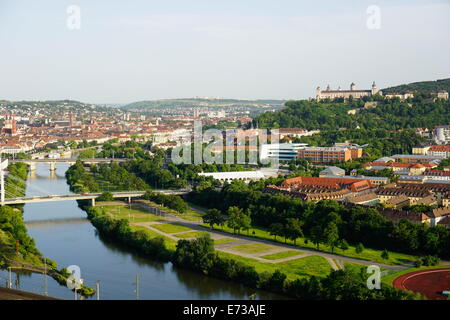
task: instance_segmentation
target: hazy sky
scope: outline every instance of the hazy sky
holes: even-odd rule
[[[0,99],[72,99],[96,103],[123,103],[147,99],[207,96],[242,98],[273,98],[296,99],[313,96],[317,85],[347,88],[352,81],[360,88],[369,88],[374,79],[380,87],[410,82],[450,77],[450,1],[335,0],[331,1],[271,0],[166,0],[153,1],[53,0],[0,0]],[[67,28],[67,7],[76,4],[81,10],[81,27],[78,31]],[[380,29],[368,29],[367,24],[369,5],[377,5],[380,9]]]

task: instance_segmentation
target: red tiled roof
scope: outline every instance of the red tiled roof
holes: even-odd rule
[[[429,151],[445,151],[450,152],[450,144],[446,144],[448,145],[434,145],[430,147]]]
[[[285,180],[282,184],[282,187],[289,187],[293,185],[299,185],[326,186],[338,189],[338,188],[342,186],[350,188],[354,192],[373,187],[369,180],[351,179],[336,178],[320,177],[296,177]]]
[[[402,168],[421,168],[425,167],[432,168],[436,167],[438,165],[431,163],[420,163],[414,164],[410,163],[392,162],[385,163],[383,162],[370,162],[372,163],[368,163],[364,164],[365,167],[372,166],[376,166]]]

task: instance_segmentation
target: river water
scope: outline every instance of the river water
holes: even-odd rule
[[[248,299],[249,295],[256,293],[258,299],[284,299],[280,296],[246,287],[237,284],[205,276],[187,270],[174,267],[171,263],[161,263],[131,252],[131,250],[100,236],[97,231],[86,218],[86,213],[78,207],[76,201],[56,202],[26,204],[24,208],[24,218],[30,235],[35,239],[37,247],[46,257],[56,260],[59,268],[75,265],[81,268],[81,277],[86,285],[94,287],[97,280],[100,284],[100,299],[136,299],[136,274],[139,278],[139,299]],[[49,194],[71,194],[65,178],[65,172],[68,168],[68,164],[58,163],[56,172],[50,172],[48,164],[38,164],[35,172],[29,173],[26,196]],[[60,285],[48,276],[46,282],[43,274],[18,274],[12,273],[13,287],[42,294],[47,286],[48,295],[68,299],[74,299],[74,293],[64,286]],[[0,271],[0,285],[4,286],[9,276],[8,271]]]

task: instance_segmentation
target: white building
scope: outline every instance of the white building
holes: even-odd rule
[[[262,144],[260,147],[260,160],[262,161],[268,159],[277,159],[280,161],[289,161],[297,158],[298,150],[299,150],[308,146],[308,144],[302,143],[279,143],[277,144]]]
[[[450,142],[450,125],[446,125],[442,126],[439,126],[435,128],[433,134],[433,138],[437,143],[444,144],[448,142]]]
[[[235,172],[221,172],[201,173],[197,174],[200,176],[213,177],[213,178],[222,182],[230,182],[233,180],[241,180],[247,182],[254,180],[258,180],[263,179],[267,176],[261,171],[237,171]]]

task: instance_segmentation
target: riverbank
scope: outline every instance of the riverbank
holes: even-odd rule
[[[277,244],[276,252],[263,252],[271,251],[271,247],[260,242],[268,241],[260,239],[250,240],[257,243],[236,243],[235,250],[241,245],[237,254],[227,252],[226,248],[219,248],[220,252],[215,251],[215,241],[219,240],[226,247],[228,239],[212,239],[208,230],[197,224],[203,230],[187,227],[181,223],[160,223],[161,218],[154,215],[154,221],[140,221],[132,220],[135,214],[129,213],[128,218],[119,213],[112,213],[97,207],[88,207],[85,202],[83,207],[87,212],[90,220],[100,233],[152,258],[171,262],[176,266],[192,270],[198,273],[228,281],[243,284],[249,287],[278,293],[301,299],[354,299],[354,292],[358,292],[358,299],[415,299],[414,295],[398,291],[392,287],[384,287],[379,291],[372,291],[367,288],[367,277],[362,273],[354,273],[355,268],[343,269],[330,254],[319,253],[297,259],[284,251],[288,251],[281,244]],[[66,175],[70,186],[91,184],[95,187],[95,178],[87,174],[82,163],[78,163],[68,170]],[[255,259],[254,253],[263,253],[264,255]],[[114,170],[125,173],[123,167]],[[350,284],[354,290],[344,290]],[[280,258],[289,260],[278,264]],[[230,238],[240,235],[226,235]],[[353,279],[351,284],[347,283],[349,279]],[[326,268],[321,267],[322,260]],[[341,288],[337,290],[328,290],[332,288]],[[182,220],[181,215],[175,217]],[[157,203],[159,198],[155,196]]]
[[[220,239],[212,239],[208,236],[195,234],[196,230],[186,230],[185,226],[167,221],[165,217],[146,212],[139,211],[136,207],[110,208],[106,207],[86,207],[89,217],[96,228],[102,233],[111,238],[126,244],[134,249],[154,257],[164,257],[176,265],[193,270],[202,274],[244,284],[249,287],[275,292],[294,298],[335,299],[339,298],[341,293],[329,292],[324,286],[321,291],[313,293],[309,290],[319,282],[328,285],[334,282],[338,285],[343,285],[349,276],[355,278],[352,285],[357,287],[369,299],[396,299],[400,298],[413,299],[418,298],[410,293],[400,293],[392,287],[384,287],[378,292],[373,292],[367,289],[364,279],[356,274],[349,275],[355,269],[334,271],[323,257],[315,256],[306,256],[302,258],[279,257],[268,255],[268,259],[273,258],[275,263],[258,261],[252,257],[245,257],[245,251],[250,253],[256,249],[254,245],[243,248],[244,256],[239,253],[216,252],[214,248],[215,244],[226,244],[230,242],[225,236]],[[186,241],[182,235],[192,233],[193,237],[188,236]],[[149,224],[153,228],[148,228],[143,224]],[[277,258],[281,259],[281,263],[276,263]],[[282,259],[288,260],[283,263]],[[256,251],[262,249],[258,247]]]
[[[32,273],[45,274],[53,278],[61,285],[66,285],[68,274],[64,269],[58,271],[56,262],[45,257],[37,248],[34,239],[29,236],[23,218],[23,205],[7,206],[0,207],[0,269],[6,270],[10,268],[13,270],[24,271]],[[24,196],[26,189],[26,182],[28,175],[28,165],[21,163],[15,163],[8,166],[9,175],[7,182],[7,192],[16,196]],[[79,292],[82,295],[87,297],[95,294],[95,290],[87,286],[83,285]]]

